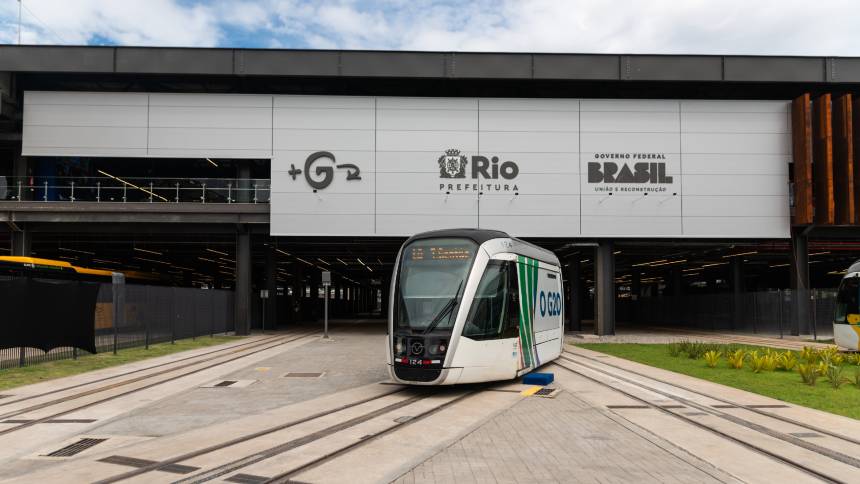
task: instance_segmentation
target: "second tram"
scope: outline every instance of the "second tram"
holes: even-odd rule
[[[848,269],[841,282],[838,289],[834,322],[834,342],[841,348],[860,352],[860,261],[857,261]]]
[[[564,318],[562,276],[558,258],[551,252],[498,231],[473,229],[453,229],[418,234],[407,240],[399,252],[391,285],[391,303],[388,309],[388,363],[392,378],[401,384],[444,385],[513,379],[559,357],[562,351]]]

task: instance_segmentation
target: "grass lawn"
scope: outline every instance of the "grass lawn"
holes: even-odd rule
[[[175,344],[167,343],[152,344],[148,350],[142,347],[121,349],[115,355],[110,351],[93,355],[86,354],[82,355],[76,360],[70,359],[46,362],[20,368],[0,369],[0,391],[16,387],[53,379],[84,373],[90,371],[119,365],[187,350],[211,346],[241,339],[241,337],[227,336],[221,336],[209,337],[199,337],[195,340],[189,339],[177,340]]]
[[[709,368],[703,359],[693,360],[684,355],[673,357],[668,354],[667,344],[632,344],[594,343],[592,344],[577,344],[577,346],[721,384],[763,395],[784,401],[817,409],[853,418],[860,419],[860,390],[853,383],[847,383],[838,389],[832,388],[826,377],[820,377],[814,387],[802,383],[800,375],[796,372],[776,371],[766,371],[756,374],[746,367],[739,370],[729,368],[724,357],[715,368]],[[853,380],[856,366],[846,365],[843,375]],[[744,348],[764,350],[760,347],[744,346]]]

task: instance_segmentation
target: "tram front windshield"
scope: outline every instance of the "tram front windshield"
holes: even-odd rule
[[[860,277],[851,277],[843,279],[840,285],[837,296],[835,316],[835,323],[840,324],[850,323],[855,324],[858,322],[854,319],[860,315]]]
[[[469,240],[452,238],[416,240],[404,248],[401,258],[395,297],[394,320],[395,329],[409,330],[413,333],[451,332],[459,304],[477,249],[477,244]]]

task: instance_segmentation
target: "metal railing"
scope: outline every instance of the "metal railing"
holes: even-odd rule
[[[619,321],[623,318],[634,322],[658,325],[673,325],[712,330],[722,330],[779,335],[789,335],[795,332],[815,338],[831,338],[833,333],[833,320],[836,291],[823,289],[803,290],[786,290],[743,292],[737,299],[733,293],[674,296],[620,301]]]
[[[124,314],[116,319],[113,309],[113,286],[109,284],[100,284],[94,317],[96,350],[100,353],[110,352],[117,348],[147,347],[151,344],[226,333],[234,330],[233,315],[234,292],[225,290],[206,290],[191,288],[139,285],[127,285],[124,289]],[[33,348],[12,347],[0,350],[0,369],[26,366],[43,362],[77,358],[87,352],[69,347],[60,347],[47,352]]]
[[[0,177],[0,201],[78,202],[131,203],[270,203],[270,179],[198,178],[122,177],[110,176],[98,177]]]

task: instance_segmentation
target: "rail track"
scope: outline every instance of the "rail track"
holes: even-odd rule
[[[677,383],[660,379],[584,355],[565,351],[555,365],[586,379],[620,393],[642,404],[726,439],[827,482],[851,482],[844,477],[847,471],[860,475],[860,459],[853,457],[860,454],[860,441],[852,437],[724,398],[711,395]],[[677,407],[716,417],[746,431],[751,431],[766,436],[773,445],[763,446],[740,434],[709,423],[704,419],[691,417],[678,410],[656,402],[657,399],[675,401]],[[824,459],[830,465],[814,466],[789,457],[779,450],[780,445],[790,445]],[[786,424],[831,438],[831,445],[826,446],[811,442],[775,428]],[[703,398],[719,403],[707,404],[696,401]],[[653,398],[641,396],[642,392],[657,396]],[[731,413],[720,408],[734,409]],[[755,415],[756,419],[748,418],[749,414]],[[834,468],[841,465],[841,469]]]
[[[0,437],[37,424],[47,422],[56,418],[160,385],[271,349],[310,336],[318,331],[310,331],[301,334],[278,336],[255,341],[239,348],[231,347],[222,352],[215,351],[185,359],[182,364],[150,374],[135,376],[127,379],[116,381],[70,395],[18,409],[0,415],[0,423],[8,419],[102,393],[135,384],[139,385],[117,393],[111,393],[76,406],[51,413],[47,415],[18,423],[11,427],[0,429]],[[209,356],[204,359],[199,356]],[[46,395],[55,392],[47,392]]]

